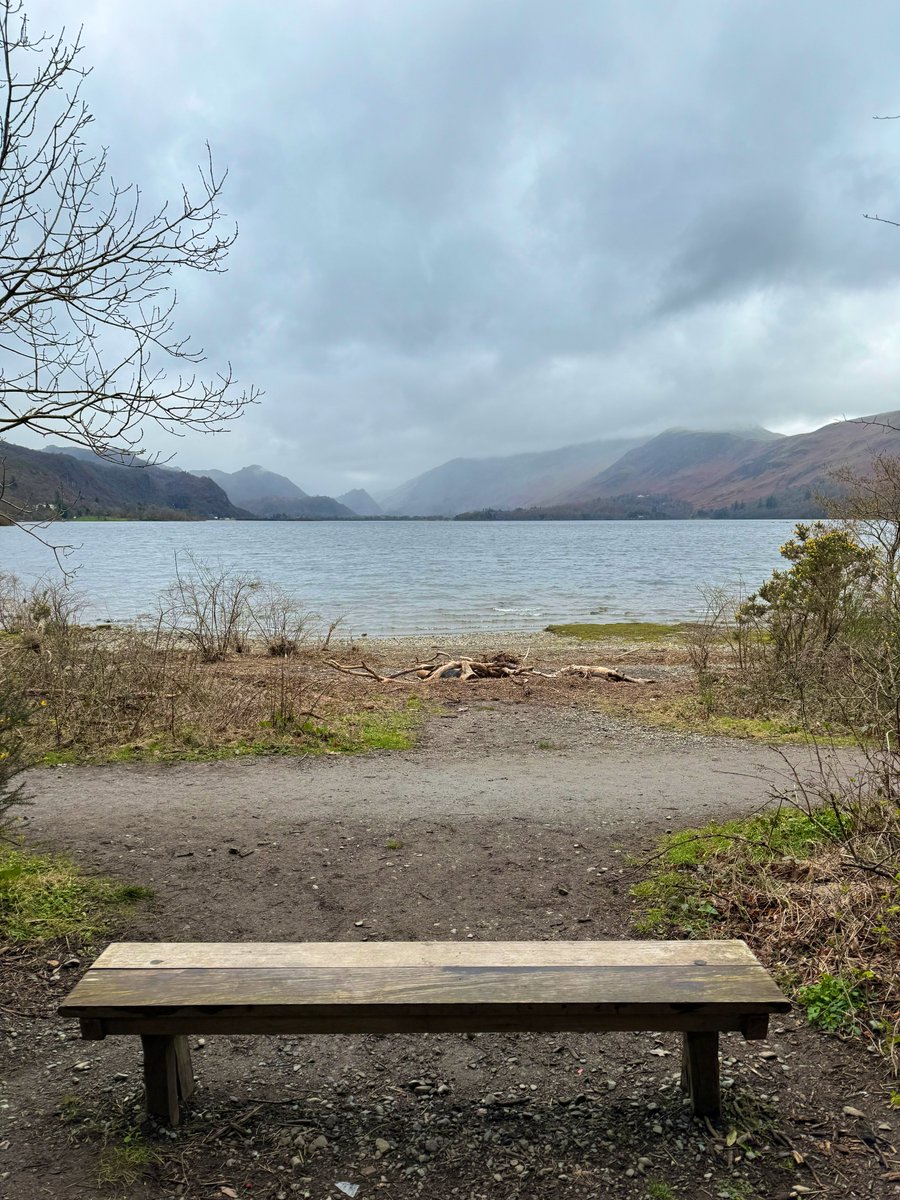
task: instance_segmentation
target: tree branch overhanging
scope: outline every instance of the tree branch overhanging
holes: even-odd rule
[[[239,391],[230,363],[204,380],[193,370],[205,360],[204,350],[176,332],[174,276],[182,269],[221,274],[238,228],[225,226],[220,204],[227,173],[216,171],[209,146],[192,188],[183,187],[177,200],[148,211],[137,185],[121,186],[111,177],[106,151],[87,147],[92,118],[80,90],[89,71],[80,65],[81,40],[67,41],[65,33],[32,37],[22,0],[0,0],[0,437],[24,428],[104,454],[141,453],[145,427],[155,425],[171,433],[222,430],[261,394],[255,387]]]

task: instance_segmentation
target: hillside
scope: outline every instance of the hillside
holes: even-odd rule
[[[5,476],[5,491],[0,503],[0,512],[16,514],[23,508],[39,516],[107,516],[143,519],[199,519],[222,518],[245,519],[250,515],[230,502],[226,494],[211,479],[199,479],[188,473],[157,466],[128,467],[105,461],[85,451],[78,455],[54,451],[39,451],[0,441],[0,458]]]
[[[829,487],[829,472],[840,465],[864,472],[874,452],[900,453],[900,433],[885,427],[894,424],[900,430],[900,412],[856,421],[833,422],[813,432],[765,440],[742,434],[667,431],[623,457],[584,486],[572,499],[582,504],[622,495],[659,496],[690,503],[695,510],[714,511],[737,505],[751,506],[768,502],[771,508],[783,509],[786,500],[795,507],[797,516],[811,515],[809,500]]]
[[[358,516],[371,517],[383,515],[383,510],[365,489],[356,488],[336,498],[340,502]]]
[[[787,439],[765,430],[735,431],[696,431],[673,429],[664,432],[625,454],[617,461],[577,488],[555,499],[559,503],[625,495],[664,494],[693,502],[699,488],[708,487],[729,476],[739,467]]]
[[[722,478],[714,485],[696,489],[692,502],[699,506],[726,505],[737,500],[750,501],[791,491],[818,491],[828,487],[828,472],[844,465],[864,474],[875,452],[900,455],[900,411],[855,421],[834,422],[810,433],[787,437],[737,466],[731,474]]]
[[[192,471],[193,476],[211,478],[226,494],[233,503],[260,517],[279,519],[348,519],[356,515],[351,509],[330,497],[310,496],[290,479],[257,465],[252,465],[231,473],[213,469]]]
[[[563,447],[555,450],[485,458],[459,458],[451,460],[408,481],[379,500],[385,513],[410,516],[447,516],[474,509],[540,505],[552,502],[564,492],[595,475],[634,447],[641,445],[645,439],[633,438],[597,441]]]
[[[816,496],[834,489],[828,473],[843,465],[864,474],[875,452],[900,456],[900,412],[855,420],[834,422],[809,433],[782,437],[763,430],[724,432],[669,430],[633,449],[585,483],[547,505],[525,507],[502,513],[492,506],[463,514],[466,519],[579,519],[664,516],[812,517],[823,513]]]

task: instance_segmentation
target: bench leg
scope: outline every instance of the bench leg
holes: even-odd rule
[[[719,1053],[719,1033],[714,1032],[685,1032],[683,1040],[682,1075],[682,1086],[691,1098],[694,1115],[718,1118],[720,1114]]]
[[[174,1040],[178,1083],[178,1093],[181,1100],[188,1100],[194,1092],[195,1085],[189,1044],[185,1036],[176,1036]]]
[[[189,1049],[185,1036],[141,1035],[144,1059],[145,1102],[148,1114],[175,1126],[179,1125],[180,1117],[179,1099],[188,1099],[195,1089]]]

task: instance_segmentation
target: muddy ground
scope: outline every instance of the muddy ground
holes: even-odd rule
[[[900,1195],[899,1114],[889,1108],[890,1083],[883,1062],[862,1047],[815,1033],[797,1016],[776,1020],[766,1045],[723,1038],[726,1115],[721,1128],[691,1120],[677,1084],[679,1053],[675,1035],[453,1036],[210,1038],[193,1049],[200,1089],[179,1131],[141,1130],[140,1060],[134,1038],[84,1044],[54,1008],[102,946],[46,949],[38,959],[8,951],[0,960],[0,1049],[3,1071],[0,1196],[7,1200],[85,1196],[160,1197],[340,1197],[355,1183],[359,1200],[375,1197],[695,1197],[699,1200],[802,1196],[888,1197]],[[759,746],[649,730],[582,705],[536,705],[508,686],[477,685],[429,722],[416,750],[361,758],[276,759],[160,767],[61,768],[34,773],[27,837],[37,846],[65,850],[91,868],[153,887],[156,897],[118,936],[162,940],[567,939],[628,937],[634,932],[629,886],[642,872],[628,857],[648,853],[668,830],[753,809],[765,800],[770,773],[784,771],[782,758]],[[79,964],[55,971],[46,961],[74,956]],[[802,770],[804,751],[789,751]]]

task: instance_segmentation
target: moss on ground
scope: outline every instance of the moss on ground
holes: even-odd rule
[[[783,805],[741,820],[717,822],[668,836],[651,862],[649,875],[630,889],[639,906],[636,927],[644,936],[745,937],[786,990],[804,1010],[810,1023],[826,1031],[863,1037],[897,1066],[897,1028],[893,992],[896,976],[896,947],[900,924],[897,883],[853,869],[852,862],[868,829],[884,824],[852,803],[834,802],[806,810]]]
[[[560,624],[547,625],[546,631],[561,637],[573,637],[583,641],[606,641],[610,640],[652,643],[680,638],[688,626],[681,624],[668,624],[648,622],[619,622],[606,624],[586,623]]]
[[[24,849],[0,844],[0,942],[30,943],[63,938],[89,942],[106,932],[120,920],[132,905],[151,896],[149,889],[103,877],[89,876],[65,857],[39,855]]]

